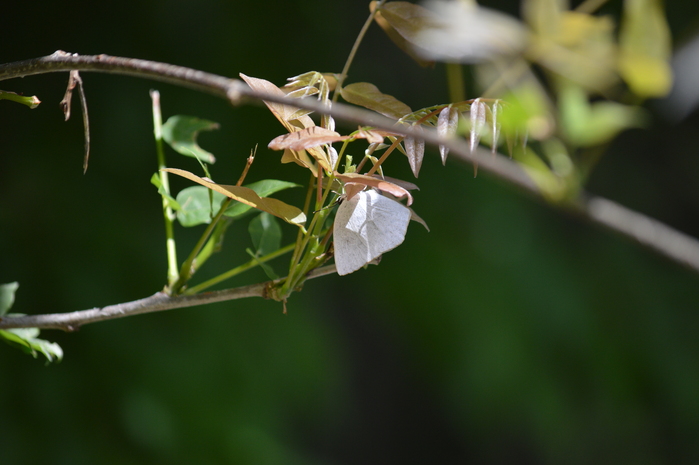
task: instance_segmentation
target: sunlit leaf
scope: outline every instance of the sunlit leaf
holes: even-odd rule
[[[423,22],[418,34],[409,40],[415,47],[416,52],[425,59],[463,63],[476,63],[504,56],[521,54],[527,45],[528,41],[526,30],[519,21],[500,12],[478,6],[475,2],[453,1],[439,1],[434,0],[426,4],[431,11],[432,20]]]
[[[624,0],[624,12],[619,41],[620,45],[620,56],[619,65],[621,74],[633,92],[642,97],[660,97],[665,95],[672,89],[672,72],[669,62],[671,55],[671,33],[663,12],[662,3],[658,0]]]
[[[549,137],[553,133],[555,125],[546,95],[543,89],[536,82],[524,82],[503,96],[502,102],[505,102],[498,116],[502,131],[508,140],[519,140],[530,136],[536,140],[543,140]]]
[[[341,95],[347,102],[364,107],[391,118],[398,119],[407,114],[411,113],[411,108],[398,100],[393,96],[381,93],[375,85],[369,83],[361,82],[351,84],[342,88]]]
[[[314,126],[296,132],[280,136],[272,140],[268,145],[269,149],[276,150],[292,149],[296,151],[344,140],[350,138],[347,136],[342,136],[334,131],[329,130],[318,126]]]
[[[267,197],[262,198],[253,190],[247,187],[217,184],[184,170],[168,168],[163,170],[186,178],[233,199],[257,209],[267,212],[278,217],[291,224],[300,225],[304,223],[306,219],[305,215],[301,210],[294,206],[285,203],[279,200]]]
[[[335,177],[347,184],[352,183],[373,187],[390,194],[398,198],[407,197],[407,205],[412,205],[412,197],[407,189],[384,179],[356,173],[348,173],[342,174],[336,173]],[[351,194],[347,196],[350,198],[354,195]]]
[[[439,114],[437,126],[437,131],[440,137],[450,137],[456,134],[457,125],[458,123],[459,111],[450,105],[444,108]],[[443,165],[446,163],[446,160],[449,150],[446,146],[440,145],[439,149]]]
[[[227,197],[220,192],[212,191],[208,188],[203,186],[192,186],[184,189],[178,193],[177,199],[181,207],[177,212],[177,218],[182,226],[187,227],[210,223],[212,218],[218,211],[222,203]],[[262,180],[244,186],[253,190],[261,197],[266,197],[282,190],[299,186],[298,184],[277,180]],[[224,215],[234,219],[242,216],[251,210],[251,206],[244,203],[234,202],[225,210]],[[212,203],[210,193],[214,199]]]
[[[198,132],[214,130],[219,128],[218,123],[190,116],[176,115],[169,118],[162,127],[163,138],[174,150],[183,155],[197,158],[203,162],[210,164],[215,163],[215,157],[210,153],[200,147],[197,143]]]
[[[0,317],[6,314],[11,307],[13,306],[15,298],[15,293],[19,286],[18,282],[13,282],[0,285]]]
[[[18,348],[35,358],[41,353],[46,357],[48,363],[55,361],[60,362],[63,357],[63,352],[61,347],[57,344],[38,338],[40,330],[36,328],[16,328],[14,329],[0,330],[0,338],[9,344]]]
[[[274,115],[290,133],[315,126],[313,120],[295,107],[265,101],[266,105]],[[263,79],[255,78],[247,76],[241,73],[241,78],[254,90],[267,93],[272,95],[285,96],[284,92],[272,83]],[[282,163],[294,162],[302,166],[311,170],[317,178],[317,169],[313,163],[303,151],[289,151],[284,153]],[[327,172],[332,170],[327,154],[320,147],[313,147],[308,149],[308,152]]]
[[[266,197],[280,191],[296,187],[301,187],[299,184],[275,179],[265,179],[248,184],[245,187],[249,188],[256,192],[260,197]],[[228,207],[224,215],[232,218],[236,218],[244,214],[249,211],[251,207],[243,203],[235,202],[230,206]]]
[[[470,114],[470,148],[471,152],[474,152],[480,140],[482,133],[486,126],[487,105],[480,99],[476,99],[471,105]]]
[[[414,38],[430,19],[429,11],[419,5],[406,2],[395,1],[386,3],[375,13],[375,21],[395,44],[417,62],[421,67],[433,66],[435,61],[422,59],[414,50],[409,41]],[[370,10],[373,12],[376,6],[376,1],[370,2]]]
[[[383,142],[385,135],[384,131],[372,130],[361,128],[354,136],[354,138],[359,139],[365,139],[371,144],[379,144]]]
[[[621,131],[628,128],[642,126],[645,120],[645,115],[642,109],[634,106],[629,106],[609,101],[603,101],[591,104],[584,90],[577,86],[570,84],[561,88],[559,102],[562,126],[569,142],[576,146],[591,146],[601,144],[609,141]]]
[[[408,158],[409,164],[414,175],[417,179],[421,167],[424,156],[425,146],[424,140],[418,137],[406,136],[404,140],[405,151]],[[421,126],[417,125],[412,128],[419,133],[423,131]]]
[[[501,129],[501,124],[499,118],[501,114],[502,110],[502,105],[501,101],[497,100],[492,104],[491,108],[492,122],[491,120],[492,142],[492,153],[495,154],[496,153]]]
[[[296,118],[291,118],[299,109],[291,106],[265,101],[264,103],[273,114],[290,133],[294,131],[316,125],[309,116],[303,116]],[[254,90],[272,95],[285,96],[286,94],[274,84],[266,80],[258,78],[250,77],[240,73],[240,77]]]

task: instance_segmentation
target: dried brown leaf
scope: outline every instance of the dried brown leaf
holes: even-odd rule
[[[225,185],[217,184],[206,178],[202,178],[187,171],[178,169],[167,168],[162,170],[164,171],[184,177],[235,200],[278,217],[291,224],[296,225],[302,225],[306,220],[305,214],[301,210],[294,206],[285,203],[277,199],[266,197],[261,197],[253,190],[249,188],[241,186]]]

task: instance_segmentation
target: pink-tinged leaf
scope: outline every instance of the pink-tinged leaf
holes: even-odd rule
[[[298,165],[309,169],[316,178],[318,175],[318,168],[305,150],[296,151],[289,149],[285,149],[280,162],[284,164],[289,163],[295,163]]]
[[[351,84],[342,88],[341,95],[347,102],[367,108],[383,115],[394,119],[398,119],[407,114],[413,112],[407,105],[401,102],[391,95],[381,93],[375,85],[368,83],[361,82]]]
[[[474,152],[480,140],[481,135],[486,125],[487,106],[480,98],[473,101],[470,110],[470,148],[471,152]]]
[[[424,226],[427,231],[429,232],[430,230],[426,222],[420,216],[416,214],[412,208],[409,208],[411,215],[411,221],[414,221]]]
[[[278,217],[291,224],[296,225],[302,225],[306,220],[305,214],[301,210],[294,206],[285,203],[279,200],[267,197],[261,197],[253,190],[247,187],[217,184],[207,179],[195,175],[185,170],[167,168],[162,170],[174,174],[181,176],[222,194],[230,198],[252,207],[266,212]]]
[[[425,23],[430,24],[430,20],[429,11],[422,7],[412,3],[396,1],[386,3],[376,12],[375,21],[395,44],[417,62],[421,67],[430,67],[434,66],[434,61],[421,58],[414,50],[410,42],[419,32],[425,25]],[[375,11],[376,1],[371,1],[370,8],[371,12]]]
[[[412,197],[408,190],[394,183],[372,176],[355,173],[348,173],[342,174],[336,173],[335,177],[347,185],[348,184],[360,184],[364,186],[370,186],[390,194],[397,198],[407,197],[407,205],[412,205]],[[345,192],[347,195],[347,188],[345,188]]]
[[[318,126],[314,126],[296,132],[280,136],[272,140],[267,146],[273,150],[280,150],[289,149],[298,151],[331,143],[347,139],[350,136],[343,136],[333,131]]]
[[[423,139],[407,136],[404,139],[405,150],[412,172],[417,179],[423,161],[425,148],[425,143]],[[422,126],[413,126],[413,129],[418,132],[422,132]]]
[[[491,107],[492,119],[492,151],[493,155],[496,153],[500,134],[501,129],[501,125],[499,119],[502,109],[502,105],[500,100],[495,100]]]
[[[294,132],[298,130],[316,125],[308,115],[302,115],[296,107],[269,102],[265,101],[264,103],[275,116],[289,132]],[[266,80],[258,78],[250,77],[240,73],[240,77],[255,91],[264,92],[272,95],[285,96],[287,95],[274,84]],[[292,121],[297,123],[292,125]]]
[[[302,115],[296,107],[268,102],[264,101],[266,105],[274,115],[290,133],[315,126],[313,120],[307,115]],[[247,76],[241,73],[241,78],[254,90],[267,93],[274,95],[285,96],[284,92],[272,83],[263,79],[255,78]],[[308,153],[327,171],[331,171],[331,166],[324,151],[318,147],[313,147],[308,149]],[[294,161],[300,165],[311,168],[308,164],[301,160],[305,154],[290,154],[293,156],[285,156],[282,162]],[[317,169],[313,168],[314,176],[317,176]]]
[[[364,129],[362,127],[354,137],[357,139],[365,139],[371,144],[378,144],[383,142],[385,136],[383,131]]]
[[[458,123],[459,111],[450,105],[441,110],[438,117],[437,128],[438,135],[441,137],[450,137],[456,134],[457,125]],[[450,150],[446,146],[440,145],[439,149],[443,165],[445,165],[447,156]]]
[[[352,182],[348,182],[343,185],[344,200],[350,200],[360,192],[366,189],[366,185]]]

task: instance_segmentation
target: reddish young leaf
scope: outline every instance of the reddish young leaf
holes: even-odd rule
[[[412,171],[415,177],[417,178],[419,173],[424,156],[425,147],[425,143],[423,139],[415,138],[410,136],[404,138],[405,151]],[[412,126],[418,132],[422,132],[422,126]]]
[[[407,114],[413,112],[407,105],[390,95],[381,93],[375,85],[368,83],[361,82],[351,84],[342,88],[341,95],[347,102],[367,108],[383,115],[394,119],[398,119]]]
[[[450,137],[456,134],[459,112],[458,110],[450,105],[441,110],[438,117],[437,130],[440,137]],[[439,149],[443,165],[445,165],[447,156],[450,150],[446,146],[440,145]]]
[[[347,187],[347,184],[359,184],[372,187],[388,193],[397,198],[407,197],[407,205],[412,205],[412,197],[408,190],[396,184],[377,177],[354,173],[348,173],[342,174],[336,173],[335,177],[343,182]],[[345,188],[345,192],[347,195],[347,188]]]
[[[480,140],[481,135],[486,124],[486,119],[487,107],[485,103],[480,99],[475,99],[471,105],[470,112],[470,148],[471,152],[474,152]]]
[[[266,105],[274,115],[290,133],[315,126],[313,120],[295,107],[268,102],[264,101]],[[286,95],[282,90],[270,82],[263,79],[255,78],[247,76],[241,73],[241,78],[254,90],[282,96]],[[292,161],[302,166],[310,169],[317,178],[317,169],[313,164],[306,161],[307,157],[304,152],[291,150],[283,157],[282,162],[287,163]],[[319,147],[313,147],[308,149],[308,153],[327,171],[331,171],[332,168],[328,160],[327,154]]]
[[[298,151],[331,143],[347,139],[350,136],[343,136],[333,131],[318,126],[314,126],[302,130],[280,136],[272,140],[267,146],[273,150],[280,150],[289,149]]]

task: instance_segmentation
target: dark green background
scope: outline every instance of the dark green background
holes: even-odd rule
[[[414,207],[431,227],[430,233],[413,223],[404,245],[385,256],[381,265],[343,278],[331,276],[308,282],[303,292],[292,297],[286,316],[278,303],[259,300],[239,301],[93,324],[74,334],[43,332],[65,348],[65,361],[48,367],[13,349],[0,346],[0,462],[4,465],[49,464],[369,464],[373,463],[578,464],[686,464],[699,463],[699,277],[623,239],[554,210],[484,175],[473,180],[471,168],[451,161],[444,169],[433,150],[424,164]],[[298,167],[278,164],[279,154],[264,147],[284,129],[261,107],[234,108],[209,96],[133,78],[83,73],[92,123],[92,159],[87,176],[82,174],[82,125],[76,104],[74,119],[65,124],[58,106],[68,77],[61,73],[2,82],[2,89],[38,95],[44,103],[36,110],[0,101],[0,282],[20,281],[15,311],[30,313],[64,312],[138,299],[158,291],[165,283],[165,251],[159,198],[148,180],[156,169],[148,89],[160,89],[164,115],[190,114],[220,122],[221,130],[201,136],[202,145],[217,155],[216,178],[235,180],[251,147],[261,145],[249,181],[270,177],[306,182],[306,173]],[[286,78],[309,70],[338,72],[368,12],[365,1],[145,1],[11,2],[3,7],[1,63],[36,57],[61,49],[82,54],[103,53],[169,62],[229,76],[242,72],[282,84]],[[625,132],[604,157],[588,188],[699,237],[698,114],[676,124],[654,115],[650,128]],[[371,82],[415,108],[446,102],[444,69],[419,70],[374,27],[361,49],[349,80]],[[696,30],[699,5],[691,0],[668,2],[668,15],[677,38]],[[224,249],[207,276],[245,260],[238,244],[250,246],[244,223],[234,225]],[[397,158],[390,166],[392,176],[410,178],[408,167]],[[180,228],[181,256],[198,233]],[[195,162],[168,153],[171,165],[196,170]],[[257,271],[230,284],[235,286],[265,279]],[[303,194],[299,189],[281,196],[300,205]],[[514,2],[483,3],[515,10]]]

